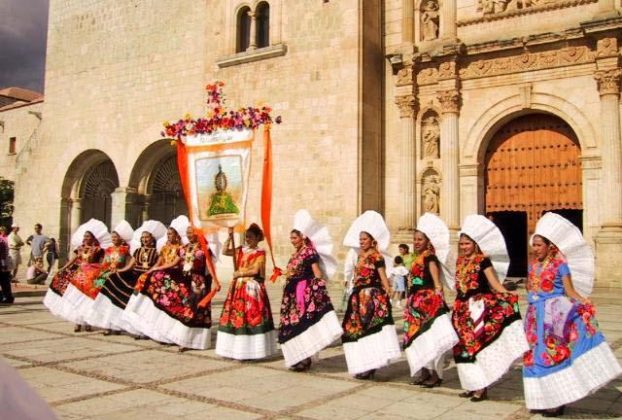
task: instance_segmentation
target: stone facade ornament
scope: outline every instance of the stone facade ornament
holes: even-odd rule
[[[434,173],[429,173],[424,176],[422,187],[422,195],[421,199],[422,207],[422,212],[428,212],[436,214],[439,214],[440,210],[440,180],[438,175]]]
[[[397,74],[396,86],[403,86],[412,85],[413,83],[413,73],[412,68],[410,65],[399,70]]]
[[[618,45],[617,38],[604,38],[597,41],[597,58],[613,57],[617,56],[618,52]]]
[[[599,93],[601,96],[611,94],[620,95],[620,83],[622,76],[622,69],[618,68],[613,69],[597,71],[594,76],[597,82]]]
[[[440,130],[438,117],[434,114],[426,114],[422,121],[422,126],[421,130],[422,136],[422,155],[424,159],[438,159],[440,156],[439,150],[440,140]]]
[[[423,6],[421,12],[421,39],[424,41],[429,41],[438,39],[439,35],[439,6],[436,0],[428,0],[423,3]]]
[[[438,99],[441,105],[441,113],[459,113],[460,109],[460,95],[459,91],[455,89],[440,91],[438,93]]]
[[[416,103],[415,98],[413,94],[409,95],[396,96],[395,102],[399,109],[400,113],[400,118],[413,118],[415,113]]]

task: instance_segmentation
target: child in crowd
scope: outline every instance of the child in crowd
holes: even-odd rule
[[[406,279],[408,275],[408,269],[404,266],[404,262],[402,256],[396,256],[394,259],[394,267],[390,269],[390,276],[394,292],[391,300],[392,304],[395,304],[397,308],[402,308],[402,301],[405,297],[405,289]]]

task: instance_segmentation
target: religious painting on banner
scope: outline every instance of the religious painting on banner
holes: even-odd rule
[[[251,148],[255,133],[251,130],[230,130],[187,137],[183,139],[187,160],[187,177],[189,190],[188,205],[192,223],[196,226],[200,226],[207,231],[211,230],[215,227],[234,227],[244,223],[250,171],[251,155]]]

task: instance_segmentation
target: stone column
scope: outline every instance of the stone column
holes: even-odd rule
[[[142,209],[142,221],[148,220],[151,219],[150,214],[150,199],[151,195],[149,194],[145,194]]]
[[[458,121],[460,106],[460,95],[458,89],[452,89],[438,92],[438,98],[441,105],[441,121],[440,125],[441,135],[440,141],[441,145],[440,150],[441,160],[442,178],[440,208],[441,216],[452,231],[457,231],[460,226],[460,195],[459,172],[459,144]]]
[[[111,224],[110,229],[114,229],[117,224],[126,219],[126,205],[128,192],[129,192],[127,188],[123,187],[117,187],[111,194],[112,203],[111,214]]]
[[[416,112],[416,103],[414,95],[410,94],[409,95],[397,96],[395,102],[398,105],[400,113],[400,122],[402,158],[400,162],[400,182],[403,186],[403,197],[402,210],[400,220],[400,228],[407,230],[412,230],[415,226],[415,175],[416,171],[415,146],[415,133],[414,120]]]
[[[71,199],[70,222],[70,235],[77,230],[80,225],[81,215],[81,200],[77,198],[75,199]]]
[[[440,39],[442,40],[449,41],[453,42],[457,40],[457,6],[456,4],[457,0],[449,0],[441,2],[441,7],[440,30],[441,28]]]
[[[600,207],[601,217],[601,229],[595,238],[598,264],[597,269],[597,278],[601,286],[613,286],[615,281],[620,286],[622,279],[622,267],[619,263],[620,248],[622,250],[622,151],[619,106],[620,92],[620,81],[622,77],[622,69],[618,68],[597,71],[595,75],[600,96],[602,172],[601,183],[601,195],[603,202]]]
[[[251,20],[250,29],[249,46],[247,50],[252,51],[252,50],[256,50],[257,46],[256,33],[256,13],[252,11],[249,11],[248,14],[250,16]]]

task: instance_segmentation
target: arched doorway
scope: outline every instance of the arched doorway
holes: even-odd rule
[[[63,259],[69,250],[69,241],[71,234],[81,224],[92,218],[98,219],[110,226],[111,222],[112,204],[111,194],[119,185],[118,175],[114,165],[110,158],[103,151],[91,149],[80,153],[69,166],[64,179],[61,192],[60,236],[61,250]]]
[[[128,221],[130,220],[137,226],[147,219],[156,219],[167,225],[175,217],[182,214],[187,215],[187,209],[181,186],[176,160],[176,150],[167,139],[162,139],[151,144],[142,152],[135,164],[130,177],[129,188],[135,191],[134,197],[128,198]]]
[[[570,126],[558,117],[548,114],[531,114],[518,117],[501,127],[494,135],[489,144],[485,159],[485,196],[486,214],[495,221],[502,231],[506,240],[512,263],[508,276],[525,276],[527,271],[528,251],[528,237],[534,232],[536,222],[545,212],[552,211],[559,213],[571,220],[581,229],[583,212],[581,163],[580,158],[581,152],[578,140]]]

